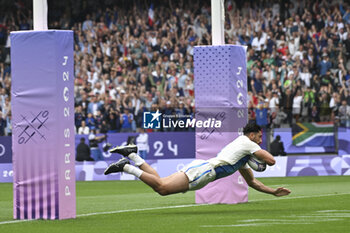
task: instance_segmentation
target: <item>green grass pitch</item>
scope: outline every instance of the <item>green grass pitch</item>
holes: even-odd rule
[[[77,219],[49,221],[45,220],[25,221],[13,221],[12,216],[12,184],[0,184],[0,233],[15,232],[46,232],[50,233],[59,232],[94,232],[98,233],[113,232],[133,232],[166,233],[178,232],[182,233],[189,232],[217,232],[301,233],[345,233],[350,232],[350,176],[334,176],[330,177],[298,177],[276,178],[260,178],[264,183],[275,188],[281,185],[292,190],[292,194],[286,197],[278,198],[252,190],[249,191],[249,203],[230,205],[221,204],[217,205],[194,205],[194,192],[190,192],[163,197],[155,193],[145,185],[139,181],[77,182]]]

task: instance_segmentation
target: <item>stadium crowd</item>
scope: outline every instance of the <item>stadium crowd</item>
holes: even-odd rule
[[[211,44],[210,1],[151,1],[67,0],[54,2],[49,1],[49,29],[70,29],[74,31],[75,77],[75,126],[78,134],[89,134],[93,129],[100,133],[113,132],[133,132],[142,127],[143,112],[159,109],[162,113],[171,114],[194,115],[194,83],[193,54],[194,46]],[[342,126],[350,127],[350,4],[341,0],[335,1],[318,0],[314,1],[299,0],[291,1],[255,1],[225,1],[226,12],[225,23],[225,44],[247,45],[248,92],[249,100],[249,119],[264,127],[278,127],[302,121],[333,121]],[[0,135],[11,135],[11,113],[10,96],[11,80],[9,31],[26,30],[32,29],[31,6],[20,1],[9,2],[3,1],[0,18]]]

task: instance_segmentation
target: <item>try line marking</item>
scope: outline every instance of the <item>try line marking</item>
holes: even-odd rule
[[[191,204],[187,205],[167,206],[162,207],[158,207],[148,208],[138,209],[120,210],[114,211],[100,212],[92,213],[80,214],[75,217],[83,217],[99,215],[112,214],[131,212],[150,211],[155,210],[170,209],[181,208],[194,207],[212,205],[210,204]],[[251,200],[250,202],[272,201],[284,200],[295,199],[308,198],[321,197],[332,196],[345,195],[349,195],[350,193],[339,193],[337,194],[327,194],[319,195],[303,196],[289,197],[268,199]],[[27,222],[34,221],[37,219],[32,219],[34,220],[18,220],[6,221],[0,222],[0,225]]]

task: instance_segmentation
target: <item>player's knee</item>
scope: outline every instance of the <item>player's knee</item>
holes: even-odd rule
[[[170,194],[170,193],[166,185],[162,184],[160,184],[155,190],[156,192],[162,196],[165,196]]]
[[[169,195],[169,192],[166,190],[159,190],[158,193],[159,195],[164,196]]]

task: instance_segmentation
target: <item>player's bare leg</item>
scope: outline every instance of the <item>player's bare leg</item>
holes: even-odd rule
[[[186,174],[182,172],[178,172],[171,175],[167,177],[161,178],[156,174],[149,173],[138,168],[130,164],[129,159],[123,158],[115,163],[110,164],[108,168],[107,167],[104,173],[106,175],[111,173],[122,172],[126,172],[135,176],[139,178],[146,184],[152,188],[161,195],[167,195],[187,191],[189,188],[189,182],[188,178]],[[150,168],[150,166],[144,163],[143,166],[146,170]]]
[[[148,185],[161,195],[166,195],[178,193],[187,191],[189,188],[189,181],[187,176],[182,172],[177,172],[167,177],[161,178],[158,177],[152,174],[146,173],[148,172],[143,172],[141,176],[139,177],[142,181]]]
[[[139,166],[140,169],[147,173],[157,176],[159,179],[160,177],[156,170],[152,167],[146,162],[143,163],[143,164]]]

